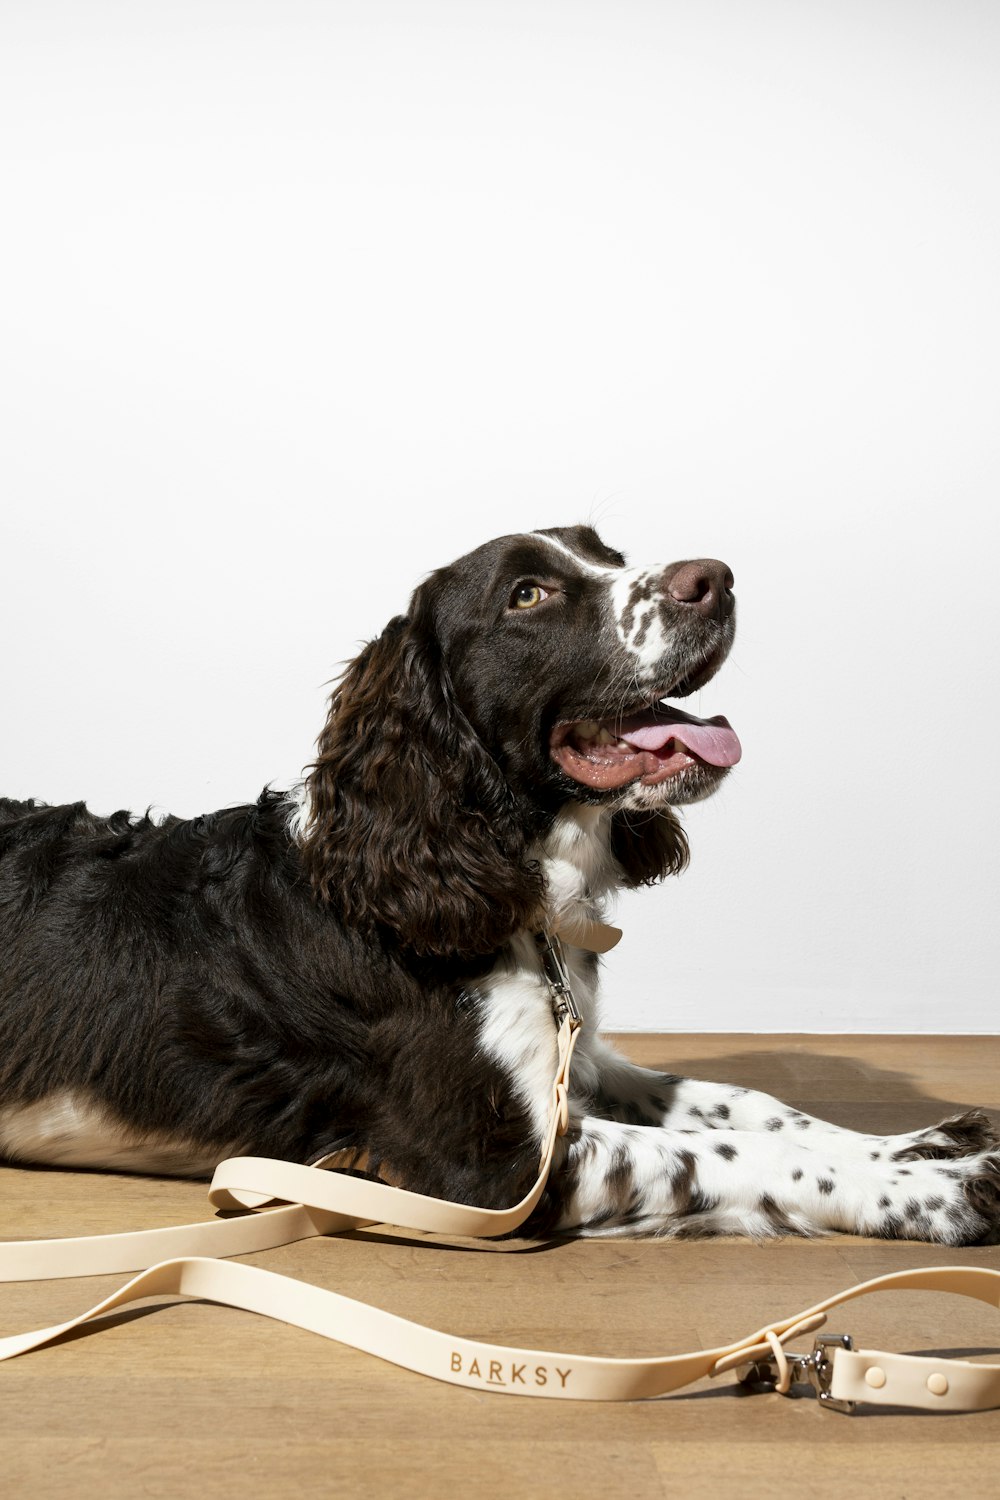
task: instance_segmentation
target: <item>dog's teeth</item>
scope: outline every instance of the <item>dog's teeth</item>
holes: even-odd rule
[[[601,726],[595,737],[596,743],[603,746],[617,743],[615,737],[610,733],[606,727]]]
[[[591,720],[580,721],[576,727],[576,738],[589,740],[594,738],[597,734],[600,727],[598,721]]]

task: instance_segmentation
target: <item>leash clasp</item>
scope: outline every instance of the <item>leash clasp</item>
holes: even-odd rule
[[[837,1349],[853,1350],[853,1338],[847,1334],[829,1334],[816,1337],[812,1352],[803,1354],[787,1353],[785,1357],[788,1366],[787,1379],[781,1393],[790,1394],[790,1386],[806,1383],[812,1386],[821,1407],[826,1410],[850,1413],[855,1410],[855,1401],[833,1397],[831,1390],[834,1366],[833,1356]],[[771,1390],[779,1388],[783,1377],[775,1355],[762,1355],[736,1369],[737,1378],[744,1387],[755,1390],[760,1389]]]
[[[582,1018],[574,996],[562,945],[558,936],[545,931],[535,933],[535,941],[544,975],[549,988],[556,1020],[561,1024],[568,1016],[573,1031],[582,1026]]]

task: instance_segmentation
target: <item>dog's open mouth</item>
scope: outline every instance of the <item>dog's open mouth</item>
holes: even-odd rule
[[[551,740],[551,752],[558,765],[575,781],[600,790],[617,789],[637,780],[646,786],[661,783],[697,765],[727,769],[741,760],[741,745],[735,733],[723,715],[703,720],[659,701],[644,710],[622,718],[588,719],[557,725]]]

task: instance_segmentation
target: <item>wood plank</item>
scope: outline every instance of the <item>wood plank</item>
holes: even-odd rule
[[[791,1483],[819,1496],[841,1496],[846,1482],[874,1497],[937,1498],[960,1488],[991,1493],[1000,1413],[939,1418],[889,1413],[849,1419],[819,1412],[812,1400],[743,1395],[729,1377],[664,1401],[617,1406],[522,1401],[446,1387],[286,1326],[211,1305],[171,1303],[123,1314],[98,1331],[0,1367],[5,1492],[45,1500],[198,1494],[200,1500],[297,1495],[534,1497],[564,1488],[575,1497],[626,1495],[632,1500],[729,1492],[754,1497]],[[1000,1266],[997,1247],[954,1251],[846,1237],[755,1245],[736,1239],[691,1243],[629,1240],[486,1244],[373,1229],[334,1241],[307,1241],[249,1259],[458,1333],[545,1348],[624,1355],[666,1353],[727,1340],[855,1281],[911,1265],[961,1263]],[[1000,1105],[1000,1038],[696,1035],[622,1036],[619,1044],[639,1061],[758,1087],[863,1129],[908,1128],[973,1104]],[[0,1173],[3,1236],[13,1238],[119,1230],[208,1218],[204,1184],[148,1178],[3,1168]],[[865,1345],[906,1350],[1000,1348],[1000,1317],[979,1305],[918,1294],[882,1297],[846,1310],[843,1322]],[[2,1332],[50,1324],[89,1305],[124,1277],[4,1286]]]

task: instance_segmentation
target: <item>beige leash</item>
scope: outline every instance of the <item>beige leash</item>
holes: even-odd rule
[[[768,1383],[784,1394],[803,1379],[810,1381],[825,1406],[847,1411],[857,1402],[941,1411],[984,1411],[1000,1406],[1000,1366],[852,1348],[846,1336],[818,1340],[811,1355],[786,1352],[784,1343],[825,1323],[827,1310],[878,1290],[949,1291],[996,1305],[1000,1296],[1000,1271],[967,1267],[935,1267],[883,1276],[841,1292],[790,1318],[775,1322],[730,1345],[659,1358],[616,1359],[482,1343],[432,1329],[331,1291],[254,1267],[211,1259],[185,1258],[153,1266],[80,1316],[53,1327],[0,1340],[0,1360],[26,1353],[134,1301],[166,1294],[195,1297],[275,1318],[379,1357],[404,1368],[459,1386],[525,1396],[610,1401],[646,1399],[671,1393],[699,1379],[745,1365],[740,1377],[751,1384]]]
[[[434,1330],[328,1290],[254,1267],[206,1257],[242,1255],[307,1238],[380,1223],[450,1235],[490,1237],[510,1233],[524,1223],[542,1196],[558,1139],[567,1129],[569,1071],[580,1024],[557,937],[539,937],[540,958],[551,988],[558,1022],[558,1058],[550,1118],[537,1181],[519,1204],[498,1211],[443,1201],[337,1171],[338,1156],[313,1167],[256,1157],[231,1158],[218,1166],[208,1194],[215,1208],[256,1210],[242,1217],[135,1233],[0,1244],[0,1281],[92,1275],[149,1266],[120,1289],[66,1324],[0,1339],[0,1361],[40,1347],[133,1301],[166,1294],[201,1298],[276,1318],[452,1384],[510,1394],[588,1400],[634,1400],[664,1395],[699,1379],[742,1366],[740,1378],[784,1392],[808,1379],[824,1406],[849,1411],[855,1402],[955,1411],[985,1410],[1000,1406],[1000,1366],[853,1349],[847,1336],[819,1339],[809,1355],[785,1351],[787,1341],[821,1327],[829,1309],[878,1290],[949,1291],[1000,1307],[1000,1271],[970,1267],[934,1267],[882,1276],[839,1293],[794,1316],[771,1324],[734,1344],[660,1358],[614,1359],[486,1344]]]

